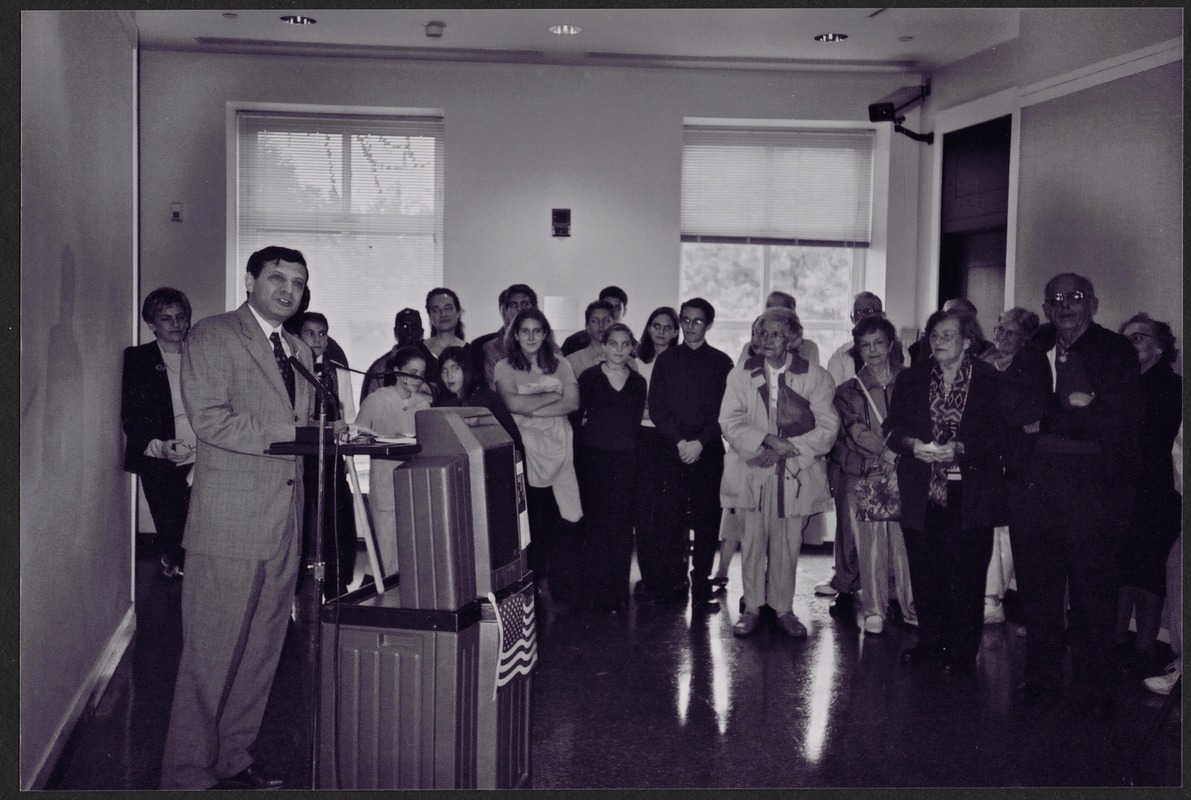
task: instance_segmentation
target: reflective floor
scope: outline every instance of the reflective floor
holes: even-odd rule
[[[1011,692],[1020,675],[1025,643],[1014,622],[986,627],[975,678],[949,679],[935,667],[909,667],[899,662],[899,650],[914,643],[914,629],[892,623],[881,636],[864,635],[856,625],[830,617],[827,599],[814,597],[811,587],[831,575],[831,545],[805,546],[799,563],[795,611],[811,632],[807,640],[792,641],[769,618],[751,639],[733,639],[731,625],[739,615],[740,582],[737,562],[718,612],[692,612],[689,604],[661,606],[635,601],[617,618],[598,612],[555,614],[545,607],[539,619],[539,663],[534,676],[531,742],[533,788],[792,787],[938,787],[1179,786],[1182,782],[1179,707],[1156,727],[1163,698],[1146,691],[1138,678],[1121,678],[1115,715],[1107,720],[1088,719],[1066,704],[1043,714],[1014,705]],[[48,788],[126,790],[156,788],[180,643],[180,585],[161,579],[151,543],[138,548],[137,632],[101,701],[87,722],[76,730]],[[303,625],[292,624],[256,749],[256,758],[300,788],[310,786]]]

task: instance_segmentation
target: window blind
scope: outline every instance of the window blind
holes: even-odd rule
[[[838,130],[689,126],[684,129],[681,210],[682,241],[865,247],[871,239],[873,160],[873,132],[862,130]]]
[[[439,116],[391,116],[239,111],[236,120],[236,246],[240,271],[251,253],[270,244],[301,249],[309,265],[312,309],[328,315],[331,335],[343,346],[353,366],[364,366],[393,345],[393,315],[403,307],[421,308],[426,291],[443,281],[443,119]]]
[[[252,238],[259,232],[326,231],[442,238],[442,159],[443,121],[437,118],[238,113],[239,143],[239,228],[242,235]],[[256,248],[247,244],[245,257]]]

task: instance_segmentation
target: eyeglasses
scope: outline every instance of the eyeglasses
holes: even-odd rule
[[[1008,336],[1019,337],[1024,335],[1022,331],[1015,329],[1006,327],[1001,325],[994,326],[994,334],[998,334],[1004,336]]]
[[[960,334],[951,332],[944,333],[932,332],[929,337],[929,341],[932,343],[945,343],[949,344],[963,337]]]
[[[659,333],[666,334],[671,333],[676,330],[674,325],[664,325],[655,322],[651,325],[651,329]]]
[[[1087,296],[1084,292],[1079,290],[1066,293],[1059,292],[1045,298],[1045,303],[1054,306],[1064,305],[1064,303],[1075,304],[1081,303]]]
[[[1157,340],[1157,337],[1151,334],[1146,333],[1139,331],[1129,334],[1127,337],[1131,343],[1135,345],[1139,344],[1146,338]]]
[[[706,326],[706,320],[699,318],[691,318],[684,315],[679,318],[680,324],[684,326],[692,326],[699,328]]]

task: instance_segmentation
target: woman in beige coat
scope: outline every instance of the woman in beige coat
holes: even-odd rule
[[[721,505],[743,514],[742,565],[745,610],[733,628],[734,636],[748,636],[757,629],[759,608],[766,603],[778,613],[778,625],[791,636],[804,639],[808,631],[793,613],[794,580],[805,518],[831,504],[824,458],[836,439],[839,422],[833,402],[835,385],[827,372],[795,352],[803,331],[796,313],[786,308],[768,308],[762,315],[763,351],[729,373],[719,421],[728,444],[720,493]]]

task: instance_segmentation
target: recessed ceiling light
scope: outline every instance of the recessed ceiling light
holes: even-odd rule
[[[913,36],[905,35],[898,37],[898,41],[903,42],[908,42],[913,40],[914,38]]]
[[[552,25],[549,29],[550,32],[557,35],[578,35],[582,30],[580,26],[569,24]]]
[[[840,42],[848,38],[848,34],[836,33],[825,33],[814,36],[815,41],[831,43]]]
[[[280,18],[284,22],[295,25],[307,25],[316,24],[316,20],[312,18],[299,15],[287,15]]]
[[[225,18],[230,19],[234,19],[238,18],[238,14],[233,12],[225,12],[221,15]]]

